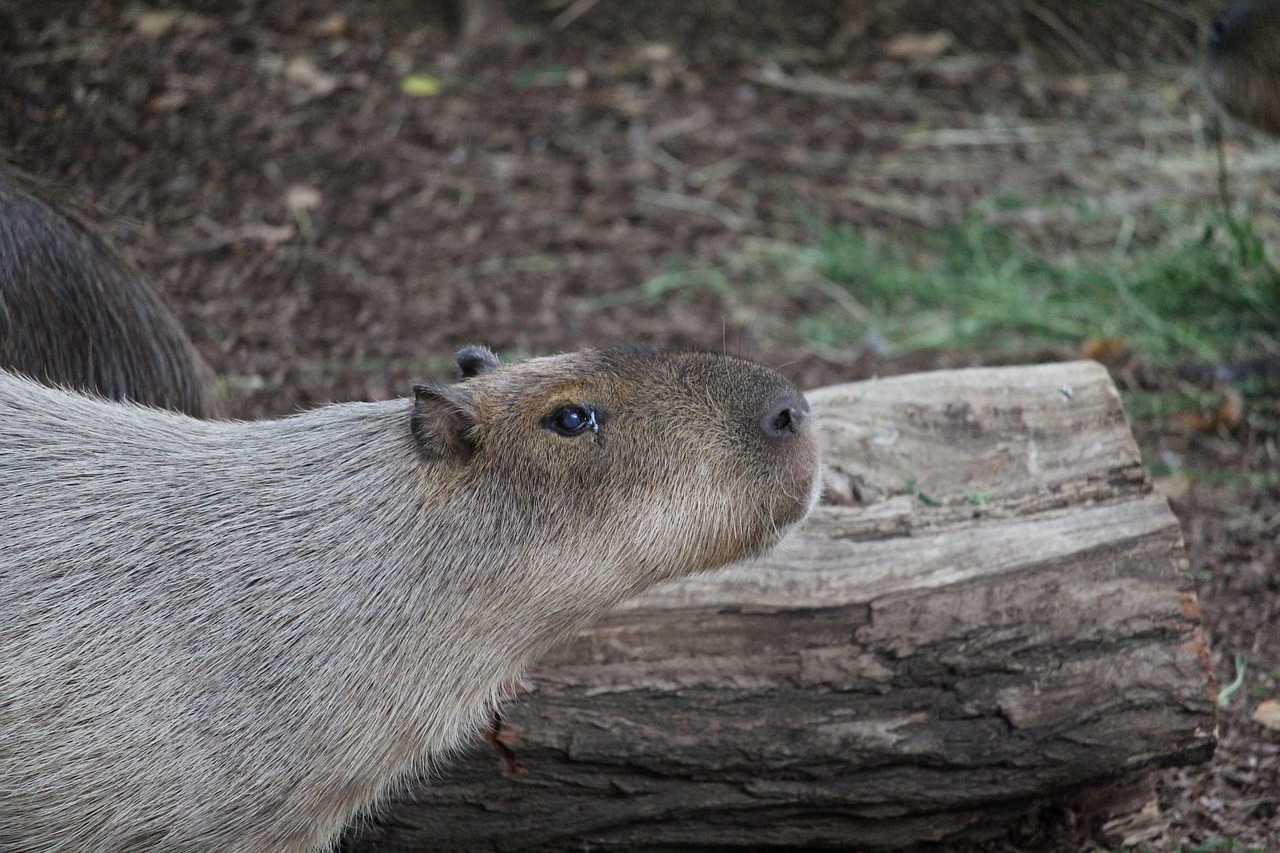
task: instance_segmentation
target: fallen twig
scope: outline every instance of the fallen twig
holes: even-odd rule
[[[746,224],[745,218],[721,204],[704,198],[659,190],[643,186],[636,189],[636,201],[683,211],[710,215],[718,219],[727,227],[734,231],[741,230]]]
[[[881,99],[885,97],[884,88],[876,83],[849,83],[811,75],[801,76],[788,75],[775,65],[766,65],[754,73],[747,75],[748,79],[760,84],[798,93],[849,99]]]

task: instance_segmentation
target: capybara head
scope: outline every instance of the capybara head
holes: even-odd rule
[[[462,380],[454,385],[418,385],[411,426],[422,453],[444,472],[456,501],[481,500],[471,513],[501,506],[511,537],[522,530],[605,563],[632,563],[632,576],[616,579],[626,588],[638,588],[670,576],[721,565],[765,550],[801,521],[816,500],[818,481],[818,440],[805,398],[775,372],[750,361],[711,353],[667,353],[621,349],[589,350],[506,365],[482,347],[469,347],[457,353]]]
[[[1272,135],[1280,135],[1280,0],[1242,0],[1225,7],[1211,24],[1206,44],[1206,77],[1210,92],[1232,116]]]

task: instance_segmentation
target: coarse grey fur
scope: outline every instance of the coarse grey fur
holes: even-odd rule
[[[720,565],[767,549],[801,521],[817,497],[818,449],[804,400],[773,372],[743,360],[703,354],[671,355],[603,350],[501,365],[470,350],[459,384],[418,387],[416,400],[341,404],[265,423],[211,422],[48,388],[0,370],[0,777],[0,852],[305,851],[328,845],[349,819],[473,734],[508,684],[538,655],[614,603],[662,580]],[[567,401],[599,409],[599,430],[567,438],[548,428],[548,418]]]

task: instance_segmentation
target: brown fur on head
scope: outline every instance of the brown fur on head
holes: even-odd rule
[[[772,404],[795,399],[797,420],[807,417],[807,407],[798,393],[771,371],[747,361],[706,353],[664,354],[641,350],[594,350],[500,367],[490,353],[485,361],[471,348],[458,353],[464,381],[449,387],[418,386],[414,422],[420,444],[467,466],[461,481],[487,491],[498,487],[512,507],[540,509],[539,525],[567,526],[569,535],[594,527],[609,532],[599,552],[628,550],[640,556],[653,547],[644,537],[668,533],[691,518],[711,513],[729,522],[710,540],[694,535],[677,537],[689,550],[683,554],[654,553],[651,575],[634,579],[647,585],[674,572],[722,564],[763,550],[809,509],[818,453],[806,424],[803,439],[788,443],[768,436],[759,421]],[[657,514],[658,527],[626,530],[641,509]],[[557,419],[566,417],[580,430],[570,434]],[[751,507],[757,516],[741,519],[739,507]],[[556,507],[549,517],[542,507],[549,503]]]
[[[1238,0],[1225,8],[1212,22],[1206,45],[1206,76],[1209,90],[1230,115],[1272,135],[1280,136],[1280,0]]]
[[[485,349],[459,353],[460,382],[418,387],[412,400],[330,406],[286,419],[251,423],[208,422],[53,390],[0,371],[0,706],[0,851],[305,851],[325,842],[405,774],[448,752],[482,724],[507,684],[545,650],[618,601],[663,580],[759,554],[801,521],[817,497],[819,447],[804,399],[777,374],[752,362],[716,355],[595,349],[504,366]]]

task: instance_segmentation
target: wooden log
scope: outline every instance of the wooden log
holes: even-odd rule
[[[1114,386],[1101,366],[1079,362],[1028,367],[947,371],[826,388],[809,394],[826,436],[829,498],[793,545],[763,561],[670,585],[629,603],[544,660],[529,681],[529,693],[505,708],[495,750],[475,748],[345,843],[349,851],[804,848],[890,848],[986,831],[1037,798],[1158,766],[1203,760],[1212,752],[1214,720],[1208,656],[1177,522],[1146,476]]]

